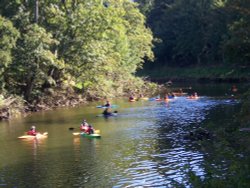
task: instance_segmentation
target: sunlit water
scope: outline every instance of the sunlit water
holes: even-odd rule
[[[183,138],[190,131],[202,127],[205,121],[223,122],[231,116],[239,101],[207,95],[203,94],[199,100],[188,100],[184,97],[179,97],[169,102],[141,101],[130,103],[125,100],[113,100],[118,106],[119,116],[107,118],[95,117],[103,111],[94,107],[99,103],[68,109],[62,109],[29,115],[25,118],[0,123],[0,186],[7,187],[127,187],[192,187],[190,181],[190,171],[202,179],[209,173],[206,168],[208,164],[213,166],[218,171],[213,175],[222,177],[227,171],[227,163],[221,159],[219,163],[211,159],[211,153],[206,153],[197,144]],[[78,132],[80,122],[84,118],[97,129],[101,130],[101,139],[84,138],[80,136],[73,136],[72,132]],[[34,123],[40,132],[49,132],[48,138],[36,140],[20,140],[16,138],[22,135]],[[74,127],[75,131],[70,131],[69,127]],[[229,114],[224,117],[226,108]]]

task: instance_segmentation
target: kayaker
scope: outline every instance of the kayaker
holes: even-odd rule
[[[175,95],[172,91],[169,95],[169,98],[175,98]]]
[[[134,100],[135,99],[134,96],[131,95],[129,98],[129,100]]]
[[[234,92],[237,92],[238,90],[236,86],[237,85],[233,85],[231,89],[233,93]]]
[[[143,94],[139,94],[139,98],[144,98],[144,95]]]
[[[169,98],[168,94],[166,94],[164,98],[164,99],[166,102]]]
[[[187,98],[191,99],[198,99],[199,98],[197,92],[195,92]]]
[[[157,101],[161,101],[160,95],[159,95],[154,99]]]
[[[111,115],[112,113],[111,108],[107,108],[103,111],[103,115]]]
[[[86,131],[88,126],[89,125],[85,119],[84,119],[80,126],[80,130],[82,131]]]
[[[94,134],[94,128],[90,125],[88,125],[86,130],[85,131],[86,134]]]
[[[35,131],[36,127],[35,126],[31,126],[30,130],[27,132],[27,136],[28,135],[36,136],[37,134],[36,129]]]
[[[106,101],[106,104],[103,106],[107,107],[111,107],[111,105],[110,101]]]

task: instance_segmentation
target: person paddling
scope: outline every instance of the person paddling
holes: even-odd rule
[[[90,125],[88,125],[86,130],[85,131],[86,134],[94,134],[94,128]]]
[[[103,115],[111,115],[112,113],[111,108],[107,108],[103,111]]]
[[[110,101],[106,101],[106,105],[105,103],[104,107],[111,107],[111,105]]]
[[[234,93],[238,91],[238,90],[236,86],[237,85],[233,85],[231,89],[233,91],[231,92],[235,92]]]
[[[27,130],[27,135],[30,135],[35,136],[39,133],[37,132],[36,131],[36,127],[35,126],[31,126],[30,130],[28,132]]]
[[[89,125],[85,119],[84,119],[81,124],[80,127],[81,132],[82,131],[86,131],[88,127],[88,125]]]

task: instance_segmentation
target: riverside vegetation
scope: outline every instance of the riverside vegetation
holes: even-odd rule
[[[74,105],[87,100],[92,100],[115,97],[134,92],[142,92],[153,91],[157,88],[156,84],[150,83],[141,78],[135,77],[134,75],[137,69],[141,67],[145,59],[153,60],[152,44],[153,36],[151,30],[145,26],[145,17],[140,12],[136,4],[128,0],[110,0],[106,1],[98,0],[78,1],[70,0],[64,1],[58,0],[42,1],[34,0],[36,1],[16,0],[11,1],[3,0],[0,5],[0,82],[1,86],[0,90],[1,96],[0,103],[1,119],[8,119],[18,108],[21,114],[24,111],[35,111],[63,105]]]
[[[144,93],[153,93],[159,89],[157,85],[135,76],[140,68],[146,63],[140,75],[149,76],[153,79],[166,79],[171,78],[180,79],[196,79],[249,80],[249,48],[250,44],[249,35],[249,23],[250,19],[249,2],[242,0],[144,0],[95,0],[81,1],[69,0],[65,1],[57,0],[40,1],[12,0],[13,1],[3,0],[0,5],[0,81],[1,87],[0,110],[4,119],[18,111],[34,111],[66,105],[75,105],[82,102],[126,95],[132,92]],[[152,60],[155,63],[147,63]]]

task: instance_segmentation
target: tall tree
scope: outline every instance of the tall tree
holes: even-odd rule
[[[153,7],[149,13],[147,13],[148,17],[148,23],[154,33],[155,37],[159,39],[160,43],[155,43],[156,47],[154,51],[158,62],[162,65],[162,64],[182,66],[183,65],[190,65],[208,63],[221,61],[221,45],[222,39],[226,33],[227,17],[224,8],[225,3],[220,0],[162,0],[164,1],[154,0]],[[138,0],[139,3],[145,4],[146,0]]]
[[[38,23],[39,15],[39,0],[35,0],[35,8],[34,6],[35,10],[35,12],[34,10],[35,14],[34,19],[35,23]]]
[[[51,46],[57,44],[56,40],[52,39],[52,35],[36,24],[26,26],[26,32],[22,33],[20,38],[17,42],[17,48],[15,52],[15,57],[13,63],[10,65],[6,75],[6,79],[8,80],[8,90],[16,93],[23,94],[26,100],[30,101],[34,99],[34,96],[38,95],[42,90],[42,85],[47,81],[52,82],[53,80],[49,74],[50,67],[55,67],[59,68],[63,66],[63,63],[57,59],[55,54],[50,51]],[[11,90],[15,89],[16,91]]]
[[[4,75],[4,74],[9,65],[12,61],[12,49],[15,47],[17,38],[19,37],[19,33],[15,27],[14,29],[12,22],[0,16],[0,83],[1,87],[0,89],[2,90],[5,84],[4,79],[3,81]]]
[[[68,66],[67,71],[72,79],[77,83],[81,81],[83,89],[91,94],[95,93],[98,95],[109,95],[117,90],[122,91],[116,88],[124,86],[118,83],[126,82],[129,74],[134,73],[137,68],[140,67],[145,57],[153,58],[152,49],[152,34],[145,26],[145,18],[138,10],[135,3],[127,0],[117,1],[113,0],[107,1],[105,5],[101,0],[93,0],[87,2],[65,1],[61,4],[52,4],[46,9],[47,21],[47,28],[52,32],[54,36],[61,43],[58,47],[58,57],[64,59]],[[95,91],[100,88],[98,92]]]
[[[46,87],[54,85],[63,84],[80,88],[86,94],[93,97],[108,96],[118,93],[121,94],[129,81],[133,80],[133,76],[137,69],[141,67],[145,58],[153,59],[152,46],[152,34],[150,30],[145,27],[145,18],[140,12],[136,3],[130,0],[91,0],[87,1],[65,0],[51,0],[41,1],[35,0],[31,1],[23,0],[18,0],[10,1],[2,0],[0,7],[0,13],[11,19],[15,26],[20,31],[21,35],[17,43],[14,60],[10,65],[6,74],[5,78],[8,83],[8,89],[12,92],[25,95],[26,100],[32,100]],[[41,8],[38,13],[38,1]]]
[[[225,55],[226,61],[236,64],[243,65],[250,65],[250,50],[249,52],[250,46],[250,6],[249,1],[243,0],[228,0],[225,8],[227,11],[231,16],[231,20],[229,24],[228,25],[228,30],[229,32],[227,38],[226,37],[223,44]]]

